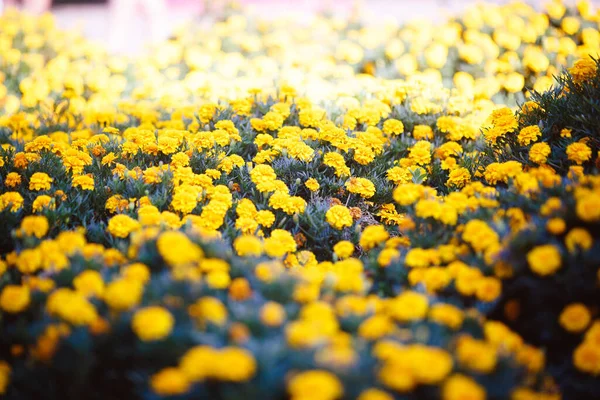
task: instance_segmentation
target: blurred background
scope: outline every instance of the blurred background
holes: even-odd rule
[[[81,32],[89,39],[100,43],[113,52],[134,55],[141,52],[153,43],[166,39],[173,30],[193,18],[197,19],[199,23],[209,23],[216,18],[230,0],[0,0],[0,7],[17,7],[36,14],[51,12],[62,29],[73,29]],[[383,19],[394,19],[399,22],[422,19],[439,20],[458,13],[478,1],[472,0],[236,0],[235,4],[239,5],[264,18],[275,18],[285,15],[293,15],[298,19],[309,19],[317,12],[327,11],[340,16],[358,13],[366,20],[376,22]],[[524,0],[538,7],[547,1],[541,0]],[[488,3],[507,3],[509,0],[487,0]]]

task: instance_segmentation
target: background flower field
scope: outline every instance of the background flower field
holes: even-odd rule
[[[34,17],[11,10],[0,17],[0,393],[7,399],[39,398],[140,399],[177,398],[244,399],[580,399],[600,396],[600,180],[598,176],[600,86],[598,12],[586,1],[569,7],[555,0],[540,11],[520,2],[500,7],[484,3],[442,24],[366,25],[359,20],[322,16],[307,25],[294,21],[248,18],[242,10],[232,9],[211,27],[190,25],[146,55],[133,59],[110,54],[79,36],[57,29],[51,16]]]

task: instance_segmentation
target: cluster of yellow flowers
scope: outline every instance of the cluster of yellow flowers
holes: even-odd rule
[[[597,64],[587,56],[600,51],[599,15],[584,1],[571,10],[555,0],[541,13],[519,2],[505,6],[480,5],[438,27],[426,24],[363,26],[321,16],[309,27],[280,20],[267,23],[236,13],[204,31],[199,28],[179,32],[150,55],[134,61],[110,55],[73,34],[57,30],[50,15],[36,18],[10,10],[0,17],[0,329],[7,334],[0,344],[0,394],[15,397],[40,394],[23,383],[32,376],[59,382],[77,374],[84,395],[143,398],[178,395],[209,398],[254,397],[390,399],[409,393],[424,399],[559,399],[558,386],[547,374],[543,341],[522,326],[521,319],[531,315],[515,281],[540,282],[540,299],[572,280],[566,306],[549,302],[558,313],[549,326],[575,343],[568,367],[587,377],[600,375],[600,327],[594,298],[600,278],[597,238],[600,227],[600,179],[594,173],[599,152],[593,140],[567,125],[554,130],[526,119],[542,107],[533,98],[517,114],[510,107],[525,99],[524,88],[548,89],[561,68],[568,65],[575,87],[584,88],[598,76]],[[48,364],[66,361],[77,351],[85,372],[74,365],[49,371]],[[65,396],[60,384],[43,394],[49,398]]]

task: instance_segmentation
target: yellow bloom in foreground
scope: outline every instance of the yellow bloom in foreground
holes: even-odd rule
[[[586,341],[578,346],[573,354],[573,362],[577,369],[583,372],[596,376],[600,375],[600,346]]]
[[[600,193],[591,193],[578,199],[577,198],[576,210],[577,216],[584,221],[589,222],[596,221],[600,220]]]
[[[390,311],[390,315],[398,321],[405,322],[424,319],[427,314],[428,308],[428,300],[426,296],[420,293],[409,291],[405,291],[394,299],[389,302]]]
[[[215,374],[217,379],[234,382],[241,382],[246,381],[253,377],[256,373],[257,364],[251,352],[245,349],[234,347],[225,347],[219,351],[219,355],[215,361],[217,361]]]
[[[366,227],[360,237],[359,243],[362,248],[367,251],[379,245],[384,243],[389,237],[388,233],[383,225],[372,225]]]
[[[10,313],[18,313],[22,311],[27,308],[30,302],[30,291],[27,286],[11,285],[6,285],[0,295],[0,308],[4,311]]]
[[[363,391],[359,396],[357,400],[394,400],[393,396],[386,392],[382,390],[374,388],[370,388]]]
[[[343,392],[343,387],[338,378],[330,372],[322,370],[312,370],[304,372],[298,374],[291,379],[288,384],[288,389],[292,400],[314,399],[317,400],[333,400],[342,396]]]
[[[104,300],[110,308],[119,311],[127,310],[138,304],[141,299],[143,291],[143,286],[140,282],[133,280],[124,278],[112,282],[107,286],[104,297]]]
[[[108,227],[108,232],[114,236],[120,238],[126,238],[130,233],[139,229],[140,227],[140,223],[128,216],[123,214],[120,214],[113,217],[109,220]]]
[[[349,241],[344,241],[339,242],[334,245],[333,249],[338,258],[343,259],[350,257],[354,253],[355,249],[355,247],[353,243]]]
[[[328,223],[335,229],[340,230],[346,227],[350,227],[353,223],[353,219],[349,209],[342,205],[334,205],[327,211],[325,216]]]
[[[190,240],[183,232],[177,231],[169,231],[161,234],[156,243],[158,251],[163,258],[169,265],[174,266],[187,264],[197,262],[204,256],[201,248]]]
[[[142,341],[152,341],[164,339],[166,337],[171,333],[175,322],[174,318],[170,312],[163,307],[155,306],[150,306],[137,311],[134,315],[131,322],[133,330]]]
[[[486,400],[486,393],[484,388],[471,378],[460,374],[454,374],[444,384],[442,391],[442,400]]]
[[[181,395],[189,391],[191,385],[183,372],[176,368],[166,368],[152,376],[150,384],[153,391],[157,394],[163,396]]]
[[[284,308],[281,304],[274,302],[270,301],[270,302],[265,303],[260,312],[260,316],[262,323],[268,326],[272,327],[276,327],[281,325],[285,320],[286,316],[286,312]]]
[[[297,245],[291,233],[286,230],[280,229],[276,229],[272,231],[272,232],[270,237],[265,240],[264,245],[265,251],[269,256],[274,257],[281,257],[288,253],[296,251]]]
[[[588,308],[583,304],[579,303],[571,304],[564,308],[559,318],[560,325],[566,330],[573,333],[578,333],[583,331],[588,326],[591,321],[591,314]]]
[[[572,253],[579,249],[584,251],[588,250],[592,247],[593,243],[593,239],[591,235],[588,231],[583,228],[574,228],[570,231],[569,231],[565,238],[565,244],[568,250]]]
[[[11,367],[8,363],[4,361],[0,361],[0,394],[4,394],[10,382]]]
[[[47,218],[44,216],[27,216],[22,220],[20,228],[18,232],[21,235],[30,236],[34,236],[38,238],[45,236],[49,229],[49,224]]]
[[[452,329],[458,329],[462,326],[464,318],[464,314],[462,310],[455,306],[448,304],[443,303],[439,303],[432,306],[429,313],[429,319],[440,324],[446,325]]]
[[[105,287],[104,282],[101,275],[98,271],[92,270],[85,270],[76,277],[73,281],[73,285],[77,292],[81,293],[83,296],[88,297],[96,296],[98,297],[102,296]]]
[[[235,238],[233,245],[236,252],[239,256],[260,256],[263,250],[263,246],[262,242],[258,237],[251,235],[243,235]]]
[[[179,367],[181,370],[191,382],[197,382],[203,380],[214,372],[213,364],[219,355],[219,351],[208,346],[201,345],[190,349],[181,358]]]
[[[539,275],[543,276],[550,275],[557,271],[562,265],[561,255],[557,248],[553,245],[547,244],[549,245],[544,245],[538,246],[531,250],[527,255],[527,261],[532,271]]]

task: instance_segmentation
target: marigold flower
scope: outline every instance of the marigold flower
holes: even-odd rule
[[[170,367],[160,371],[151,377],[150,386],[155,393],[161,396],[168,396],[181,395],[186,393],[191,389],[191,385],[186,376],[182,371],[176,368]]]
[[[353,219],[349,209],[342,205],[333,205],[326,213],[326,220],[334,229],[340,230],[346,227],[350,227],[353,223]]]
[[[139,222],[124,214],[120,214],[113,217],[109,220],[108,227],[108,232],[114,236],[120,238],[126,238],[130,233],[139,229],[141,224]]]
[[[18,232],[19,235],[32,236],[39,238],[41,238],[46,235],[49,229],[49,224],[47,218],[44,216],[25,216],[21,222],[20,228]]]
[[[527,261],[532,271],[539,275],[543,276],[550,275],[557,271],[562,265],[561,255],[557,248],[554,245],[549,244],[536,247],[527,253]]]
[[[578,303],[573,303],[564,308],[560,315],[559,320],[560,325],[566,330],[572,333],[578,333],[584,331],[591,321],[591,314],[588,308],[584,304]]]
[[[38,191],[43,190],[49,190],[51,187],[51,183],[55,180],[47,175],[49,174],[41,172],[35,172],[31,177],[29,181],[29,190],[34,190]]]
[[[131,322],[132,328],[140,340],[145,341],[152,341],[161,340],[168,336],[171,332],[175,323],[174,317],[172,315],[169,311],[162,307],[156,306],[150,306],[136,311]]]
[[[93,191],[94,189],[94,178],[89,173],[88,175],[84,175],[74,176],[72,180],[72,183],[73,187],[78,187],[82,189],[82,190],[86,190]]]
[[[296,375],[288,382],[288,390],[293,400],[299,400],[309,398],[319,392],[319,397],[324,400],[333,400],[342,396],[343,392],[343,387],[338,378],[330,372],[322,370],[310,370]]]
[[[442,400],[459,400],[467,398],[471,400],[486,400],[486,392],[484,388],[471,378],[460,374],[453,374],[444,384],[442,390]]]
[[[29,306],[30,302],[30,290],[27,286],[11,285],[6,285],[2,291],[0,295],[0,308],[4,311],[12,314],[21,312]]]

